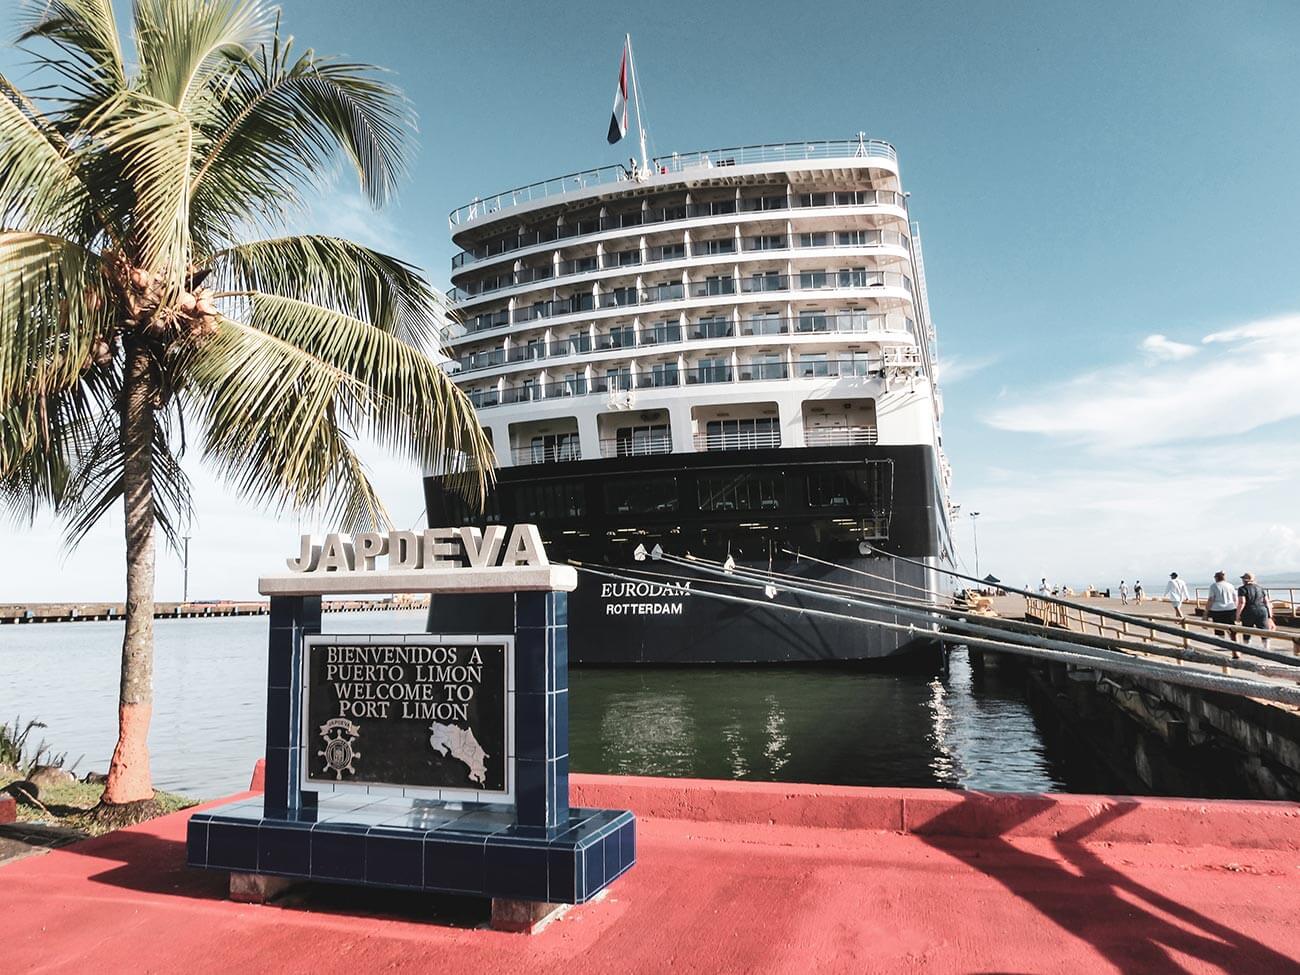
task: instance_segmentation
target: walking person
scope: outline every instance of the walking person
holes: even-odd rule
[[[1241,576],[1242,584],[1237,590],[1237,596],[1235,616],[1237,624],[1260,629],[1271,628],[1271,608],[1266,594],[1263,589],[1256,584],[1252,573],[1247,572]],[[1243,643],[1250,643],[1250,635],[1243,635]],[[1262,638],[1261,641],[1266,647],[1268,638]]]
[[[1226,573],[1218,570],[1214,576],[1214,582],[1210,588],[1206,606],[1208,616],[1211,621],[1222,624],[1233,624],[1236,620],[1237,593],[1226,580]],[[1226,630],[1226,637],[1235,642],[1236,634]],[[1214,634],[1219,637],[1225,636],[1225,631],[1216,629]],[[1239,654],[1234,651],[1232,656],[1239,660]]]
[[[1143,588],[1140,580],[1136,580],[1134,586],[1134,592],[1135,600],[1138,605],[1142,604],[1143,594]]]
[[[1119,593],[1121,601],[1121,605],[1125,606],[1128,605],[1129,590],[1125,580],[1121,580],[1119,587]]]
[[[1179,578],[1177,572],[1172,572],[1164,594],[1173,608],[1176,619],[1183,619],[1181,607],[1183,603],[1189,599],[1189,592],[1185,582]]]

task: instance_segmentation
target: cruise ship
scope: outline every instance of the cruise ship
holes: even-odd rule
[[[571,174],[474,200],[451,213],[453,301],[458,320],[449,337],[450,370],[474,404],[496,452],[498,480],[485,512],[470,511],[433,476],[424,479],[430,524],[536,523],[554,561],[573,560],[643,582],[585,575],[569,602],[569,661],[579,664],[821,663],[876,660],[935,645],[927,636],[865,624],[871,613],[843,607],[837,619],[712,599],[719,580],[673,564],[636,559],[657,544],[665,552],[920,599],[934,599],[944,584],[938,568],[951,563],[949,469],[942,447],[935,333],[930,320],[921,247],[893,145],[861,135],[848,140],[769,144],[683,153]],[[439,597],[438,620],[479,618],[471,597]]]

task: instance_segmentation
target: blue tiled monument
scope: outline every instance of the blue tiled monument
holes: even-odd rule
[[[569,808],[568,765],[567,596],[577,583],[571,566],[550,566],[533,525],[406,532],[329,536],[319,545],[307,536],[289,574],[262,578],[260,590],[270,598],[265,779],[265,794],[193,814],[188,827],[188,864],[231,872],[232,895],[261,900],[290,881],[313,880],[493,898],[494,918],[524,915],[539,919],[555,905],[585,903],[635,862],[635,823],[631,812]],[[321,595],[376,593],[435,593],[448,593],[497,593],[490,632],[363,636],[321,633]],[[389,567],[376,570],[376,558],[385,556]]]

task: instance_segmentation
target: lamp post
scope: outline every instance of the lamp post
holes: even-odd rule
[[[975,564],[975,575],[979,578],[979,558],[978,543],[977,522],[980,512],[973,510],[970,514],[971,519],[974,544]]]
[[[183,594],[182,603],[188,603],[188,555],[189,543],[191,536],[187,534],[183,538]]]

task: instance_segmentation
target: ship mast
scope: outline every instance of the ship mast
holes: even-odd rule
[[[624,38],[627,47],[629,68],[631,74],[632,88],[637,119],[641,159],[641,172],[648,174],[649,170],[646,143],[646,133],[643,121],[639,97],[638,74],[635,68],[630,33],[626,33]]]

